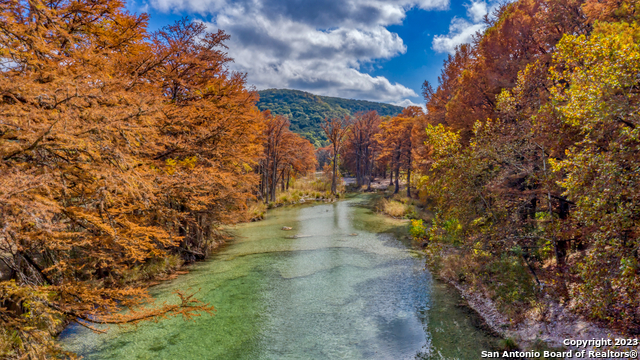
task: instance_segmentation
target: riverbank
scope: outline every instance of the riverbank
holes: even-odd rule
[[[460,250],[454,246],[442,244],[434,245],[424,241],[416,241],[413,246],[428,259],[428,267],[433,276],[445,282],[458,291],[468,307],[477,313],[484,321],[484,328],[503,339],[503,347],[528,351],[556,351],[579,350],[596,351],[615,350],[620,351],[620,347],[613,346],[598,348],[593,347],[579,348],[565,345],[565,340],[590,339],[624,339],[630,337],[600,324],[588,320],[572,312],[566,304],[562,304],[548,293],[543,293],[541,288],[537,288],[536,293],[529,294],[527,300],[511,304],[498,304],[486,289],[468,283],[461,263]],[[405,208],[404,212],[383,209],[391,200],[397,204],[412,204],[412,200],[388,194],[373,198],[370,207],[392,218],[416,218],[415,213],[411,213]],[[425,215],[426,210],[422,209],[421,218],[426,219],[424,233],[428,235],[429,229],[428,222],[433,217],[429,214]],[[580,357],[563,357],[567,359],[576,359]],[[640,346],[631,348],[640,351]]]
[[[218,228],[214,236],[207,241],[208,245],[204,251],[197,251],[181,248],[177,248],[166,256],[162,258],[155,258],[134,267],[123,273],[121,281],[128,286],[145,287],[153,291],[155,287],[161,287],[188,274],[195,268],[214,257],[228,245],[228,241],[235,236],[230,233],[238,225],[264,220],[267,212],[278,208],[320,204],[334,202],[345,194],[333,195],[326,191],[315,190],[314,186],[327,187],[322,182],[316,181],[315,176],[298,180],[294,186],[279,194],[276,202],[268,204],[261,202],[256,203],[247,209],[247,214],[242,221],[234,225],[223,225]],[[73,322],[64,318],[51,331],[54,338],[58,338],[62,331]],[[253,216],[257,210],[261,212],[259,217]],[[0,278],[4,273],[0,267]]]
[[[251,222],[263,220],[268,210],[290,205],[295,205],[304,204],[308,202],[332,202],[344,195],[345,186],[349,182],[343,182],[338,188],[338,194],[332,194],[330,190],[331,183],[329,178],[321,172],[318,172],[298,179],[294,179],[278,190],[274,201],[265,202],[262,198],[256,199],[248,204],[247,212],[247,220]]]
[[[472,322],[474,327],[489,334],[494,334],[504,339],[499,348],[503,350],[517,348],[524,350],[561,350],[563,339],[583,339],[598,338],[617,335],[574,317],[561,306],[549,306],[544,319],[536,318],[540,314],[530,311],[531,317],[524,319],[517,323],[498,310],[498,306],[488,296],[471,288],[463,283],[453,279],[436,266],[431,266],[431,275],[446,282],[462,296],[463,302],[457,301],[456,307],[465,306],[472,310],[482,319],[483,323]],[[251,245],[252,249],[235,250],[226,248],[227,243],[222,239],[210,255],[217,259],[180,266],[167,276],[154,279],[147,285],[157,285],[151,292],[168,294],[167,288],[174,288],[176,283],[185,283],[194,288],[200,288],[200,283],[191,283],[191,277],[205,274],[204,268],[221,267],[223,272],[229,271],[225,261],[241,257],[247,261],[253,256],[257,256],[285,251],[283,247],[291,241],[300,241],[304,248],[292,247],[297,251],[317,250],[312,235],[317,231],[307,227],[318,225],[314,216],[320,215],[324,217],[335,206],[344,210],[350,207],[340,206],[342,202],[334,203],[318,212],[303,216],[311,222],[304,226],[298,224],[295,216],[289,215],[307,208],[303,213],[317,207],[308,202],[299,203],[273,209],[274,218],[268,215],[265,220],[251,225],[257,229],[268,227],[275,241],[269,240],[261,245]],[[370,239],[365,242],[355,241],[364,235],[361,228],[347,228],[334,241],[341,248],[353,245],[363,249]],[[212,301],[219,311],[218,315],[232,310],[220,306],[226,306],[225,301],[238,301],[234,296]],[[234,234],[239,237],[228,244],[244,247],[252,240],[241,232]],[[406,222],[388,217],[405,229],[402,233],[406,233]],[[476,347],[472,344],[466,344],[471,347],[467,349],[477,351],[477,356],[484,347]],[[166,345],[151,344],[150,348],[166,350]],[[426,249],[419,251],[426,256],[432,255]],[[366,198],[370,201],[378,197],[369,194]],[[294,293],[298,296],[304,296],[298,288]],[[324,231],[322,226],[318,226],[318,235]],[[283,226],[290,227],[291,231],[282,231]],[[291,266],[284,266],[285,271],[292,271]],[[240,224],[238,228],[245,228],[248,224]],[[209,297],[209,292],[205,290],[202,294]],[[442,249],[444,257],[449,249]],[[346,194],[342,197],[351,197],[355,194]],[[143,341],[148,343],[149,339],[142,337]],[[268,262],[260,260],[266,267]],[[412,244],[420,249],[419,243]],[[238,278],[243,281],[245,274]],[[288,274],[285,279],[292,278]],[[274,214],[279,214],[281,220]],[[256,231],[262,236],[262,231]],[[369,219],[366,224],[372,223]],[[189,274],[192,269],[195,273]],[[305,272],[304,276],[311,275]],[[233,286],[229,285],[230,292]],[[163,280],[175,280],[168,282]],[[244,296],[250,296],[248,292]]]
[[[487,326],[495,333],[522,351],[561,351],[574,350],[600,351],[613,350],[618,351],[626,347],[610,346],[599,348],[591,346],[584,348],[579,348],[565,345],[565,340],[616,339],[626,339],[630,337],[596,323],[587,320],[571,311],[564,305],[554,300],[548,295],[539,300],[532,306],[524,310],[522,316],[516,321],[499,310],[495,302],[485,293],[475,290],[471,287],[453,279],[436,268],[430,267],[434,275],[457,289],[470,308],[483,318]],[[640,352],[640,346],[629,348]],[[577,359],[581,357],[565,357],[565,359]],[[428,251],[423,251],[424,255],[429,257]]]
[[[173,291],[186,288],[199,289],[197,297],[217,307],[216,316],[200,316],[195,323],[172,317],[159,323],[139,324],[135,329],[115,328],[101,336],[77,326],[68,329],[62,338],[68,349],[78,352],[87,359],[120,358],[181,358],[262,359],[285,358],[333,359],[340,358],[358,360],[409,358],[430,359],[439,354],[448,359],[477,360],[476,346],[491,349],[495,339],[478,330],[467,309],[459,306],[461,300],[457,293],[424,271],[424,258],[415,254],[400,233],[406,234],[407,222],[387,218],[361,206],[365,199],[358,197],[324,204],[283,207],[271,210],[264,221],[240,224],[232,230],[235,237],[209,259],[191,266],[190,273],[152,288],[150,292],[159,303],[170,298]],[[282,231],[285,226],[292,230]]]

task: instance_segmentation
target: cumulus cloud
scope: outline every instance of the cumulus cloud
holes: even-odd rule
[[[445,35],[435,35],[431,47],[438,52],[443,52],[454,53],[457,46],[466,43],[470,43],[474,34],[479,31],[484,30],[485,25],[481,23],[472,23],[463,19],[454,17],[449,28],[449,34]]]
[[[361,71],[361,67],[379,59],[388,59],[406,52],[406,46],[398,35],[387,30],[387,26],[401,23],[409,9],[418,7],[427,10],[448,8],[448,0],[212,0],[151,0],[150,5],[155,9],[166,12],[189,12],[198,14],[207,20],[207,25],[213,31],[219,28],[231,35],[231,39],[227,42],[229,55],[235,60],[230,69],[248,73],[248,82],[259,89],[270,88],[291,88],[309,91],[317,94],[398,103],[410,97],[417,97],[416,92],[402,84],[392,83],[385,77],[375,77]]]
[[[482,21],[484,17],[488,12],[488,6],[486,2],[481,1],[473,2],[467,6],[467,13],[470,18],[474,23],[478,23]]]
[[[392,102],[393,105],[404,107],[415,106],[422,108],[422,109],[425,113],[427,112],[426,105],[422,103],[421,104],[417,104],[408,99],[406,99],[399,102]]]
[[[445,35],[435,35],[432,42],[432,48],[438,52],[445,52],[453,54],[457,46],[471,42],[474,34],[485,30],[486,26],[484,19],[485,15],[490,14],[498,7],[501,2],[496,0],[482,1],[484,0],[477,0],[465,5],[467,9],[467,19],[463,19],[458,17],[453,18],[449,27],[449,33]]]

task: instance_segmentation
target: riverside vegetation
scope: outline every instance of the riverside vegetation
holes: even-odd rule
[[[494,300],[500,310],[515,324],[534,310],[542,320],[549,309],[547,299],[591,320],[627,334],[640,334],[640,120],[638,116],[640,55],[639,3],[632,1],[522,0],[501,6],[487,19],[487,30],[476,35],[472,43],[462,45],[446,60],[436,89],[426,82],[423,87],[427,113],[418,108],[406,108],[401,115],[383,118],[365,114],[354,117],[341,156],[344,169],[356,175],[357,185],[370,189],[373,176],[384,178],[390,173],[393,194],[399,194],[399,177],[406,183],[407,195],[433,211],[433,219],[413,219],[411,233],[422,243],[438,273]],[[380,208],[393,216],[408,215],[397,199],[385,199]]]
[[[628,334],[640,334],[640,120],[638,116],[640,56],[639,3],[621,0],[520,0],[501,6],[487,19],[487,29],[446,59],[437,88],[423,84],[427,111],[412,106],[391,117],[368,111],[323,120],[321,127],[329,145],[316,151],[310,142],[289,129],[289,119],[256,108],[257,93],[247,90],[244,75],[226,70],[225,32],[207,33],[203,24],[184,19],[153,34],[146,31],[147,15],[129,14],[121,1],[0,1],[0,55],[2,62],[0,85],[0,252],[3,279],[0,283],[0,354],[5,357],[69,357],[53,339],[58,329],[70,320],[91,328],[93,323],[124,324],[180,315],[187,319],[215,311],[191,292],[177,292],[174,303],[152,304],[142,280],[171,271],[182,262],[205,258],[225,235],[221,226],[258,217],[263,209],[295,196],[313,198],[339,195],[341,174],[354,174],[356,187],[373,190],[375,177],[387,180],[394,198],[381,205],[388,213],[413,218],[411,231],[443,275],[490,297],[515,324],[548,298],[585,317]],[[298,190],[293,183],[317,168],[323,171],[322,182]],[[426,207],[433,212],[433,219],[424,219],[413,209]],[[406,184],[406,196],[400,197],[401,183]]]
[[[2,72],[0,79],[0,221],[0,357],[37,358],[74,356],[64,351],[53,339],[58,330],[70,321],[92,328],[92,324],[129,324],[175,316],[193,319],[203,313],[214,313],[213,305],[200,302],[193,292],[177,292],[173,303],[153,304],[142,281],[170,272],[183,262],[204,259],[225,235],[219,226],[248,219],[247,204],[253,199],[270,199],[278,182],[314,169],[313,146],[307,141],[289,131],[287,120],[256,109],[257,94],[245,88],[245,75],[225,70],[229,59],[224,52],[227,35],[222,31],[207,33],[204,24],[184,19],[153,33],[146,32],[147,16],[127,13],[123,2],[110,0],[80,1],[9,1],[0,2],[0,53]]]

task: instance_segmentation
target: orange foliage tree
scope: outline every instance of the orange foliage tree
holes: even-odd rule
[[[161,261],[171,253],[180,253],[187,259],[207,255],[217,224],[237,220],[259,179],[252,170],[262,152],[262,121],[255,107],[256,95],[246,90],[244,75],[226,72],[225,64],[230,60],[223,51],[227,36],[222,32],[207,34],[203,25],[184,20],[153,34],[146,33],[147,16],[126,13],[123,2],[110,0],[76,1],[5,1],[0,2],[0,55],[4,65],[0,79],[0,258],[5,281],[0,282],[0,353],[4,356],[44,357],[60,351],[50,338],[65,319],[85,325],[92,323],[129,323],[166,316],[182,315],[190,319],[201,311],[211,312],[214,308],[180,292],[178,304],[146,307],[135,312],[119,313],[122,308],[137,309],[149,299],[145,288],[122,280],[128,272],[155,259]]]
[[[410,186],[411,182],[411,172],[413,168],[413,145],[411,136],[418,119],[425,114],[420,107],[412,106],[404,109],[402,113],[380,124],[381,132],[378,136],[382,149],[382,156],[390,159],[389,163],[392,171],[391,181],[393,181],[393,172],[395,172],[395,181],[394,194],[399,193],[399,179],[401,167],[406,170],[407,180],[407,196],[411,196]]]
[[[286,190],[292,176],[303,175],[315,169],[316,161],[313,145],[307,140],[289,130],[289,121],[280,115],[272,116],[269,111],[264,111],[262,115],[265,128],[263,135],[264,152],[257,171],[261,176],[259,191],[265,202],[271,202],[276,200],[276,192],[278,183],[280,182],[282,192]]]
[[[331,144],[332,154],[332,177],[331,190],[332,194],[336,194],[337,190],[337,181],[338,159],[339,153],[342,147],[351,125],[351,118],[347,116],[343,118],[334,118],[330,119],[326,118],[324,122],[321,126]]]
[[[519,0],[503,6],[488,20],[488,28],[469,45],[463,45],[446,61],[437,90],[425,83],[424,92],[428,112],[413,133],[417,163],[422,174],[421,193],[437,213],[427,237],[434,247],[445,245],[459,247],[458,263],[448,266],[461,268],[455,278],[470,278],[476,288],[487,288],[499,305],[505,305],[517,314],[547,296],[562,300],[574,310],[632,333],[640,329],[639,277],[640,265],[637,209],[640,205],[636,184],[638,177],[637,61],[638,53],[638,5],[636,1],[602,0]],[[511,290],[507,292],[493,284],[508,282]],[[476,274],[492,274],[485,279]]]
[[[364,113],[359,113],[354,116],[352,125],[348,133],[345,144],[343,149],[345,166],[349,168],[356,176],[356,185],[359,187],[366,185],[370,190],[371,182],[371,178],[374,168],[377,146],[375,136],[380,130],[380,125],[381,119],[375,111]]]

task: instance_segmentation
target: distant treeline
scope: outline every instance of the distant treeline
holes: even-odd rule
[[[347,115],[353,115],[359,112],[375,111],[381,116],[393,116],[402,112],[402,107],[393,105],[368,101],[348,99],[315,95],[304,91],[281,89],[266,89],[258,92],[261,100],[256,104],[261,111],[270,110],[273,114],[288,117],[291,123],[291,131],[302,135],[310,141],[317,147],[327,146],[327,138],[320,125],[325,118],[343,117]]]

